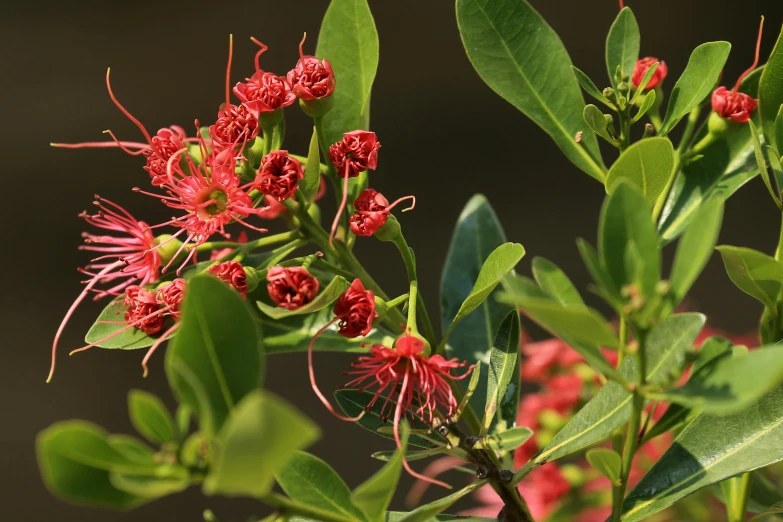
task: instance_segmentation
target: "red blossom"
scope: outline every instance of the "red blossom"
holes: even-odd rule
[[[258,173],[255,183],[256,188],[262,193],[273,198],[279,202],[289,199],[297,190],[299,181],[303,178],[303,173],[301,163],[290,156],[286,150],[275,150],[262,158],[261,167]]]
[[[657,62],[659,63],[649,82],[647,84],[644,90],[647,91],[651,90],[664,81],[668,73],[668,68],[665,62],[654,57],[646,57],[638,60],[635,65],[631,80],[634,86],[639,87],[643,78],[653,64]]]
[[[177,278],[169,283],[158,288],[156,297],[160,306],[167,308],[167,312],[176,322],[181,318],[181,307],[187,286],[186,280],[181,278]]]
[[[133,285],[126,288],[125,291],[124,305],[126,309],[124,316],[126,322],[148,335],[153,335],[159,333],[163,326],[164,322],[164,318],[162,314],[155,314],[161,309],[155,293],[138,286]]]
[[[303,53],[303,45],[306,39],[303,38],[299,46],[300,58],[293,69],[287,73],[287,79],[296,97],[306,101],[311,101],[329,96],[334,92],[335,86],[335,78],[334,73],[330,64],[325,58],[322,62],[313,56],[305,56]]]
[[[247,276],[241,263],[234,261],[227,261],[210,267],[207,271],[210,274],[221,280],[245,298],[247,291]]]
[[[266,276],[268,283],[267,288],[269,296],[276,305],[291,310],[295,310],[311,302],[318,293],[319,283],[317,279],[309,273],[307,269],[300,267],[286,267],[276,266],[269,269]]]
[[[244,107],[258,119],[261,113],[269,113],[290,105],[296,100],[296,95],[292,92],[291,85],[285,77],[261,70],[259,64],[259,57],[269,48],[255,38],[251,38],[260,48],[255,57],[255,66],[256,72],[250,78],[246,78],[246,83],[237,83],[233,89],[234,94],[240,99]]]
[[[362,172],[369,169],[375,170],[377,166],[378,150],[381,146],[374,131],[355,130],[344,134],[342,139],[329,147],[329,159],[337,170],[339,177],[356,177]]]
[[[256,117],[243,105],[224,104],[220,109],[218,113],[218,118],[215,124],[209,127],[209,131],[212,142],[212,146],[221,149],[230,149],[243,148],[246,143],[254,139],[259,134],[259,123]]]
[[[758,100],[749,95],[738,91],[742,82],[756,67],[759,61],[761,40],[762,36],[764,19],[762,17],[759,29],[754,62],[748,69],[741,74],[736,83],[733,90],[729,91],[723,86],[718,87],[713,93],[711,100],[712,108],[714,112],[723,118],[732,120],[738,123],[745,124],[749,121],[758,104]]]
[[[334,307],[334,313],[339,320],[339,334],[348,338],[354,338],[360,336],[366,336],[372,328],[373,319],[376,318],[374,293],[370,290],[366,290],[360,279],[356,278],[349,288],[338,299]]]
[[[163,128],[158,130],[156,135],[152,137],[148,149],[144,149],[144,155],[148,161],[144,169],[151,175],[153,186],[159,186],[163,184],[167,175],[167,171],[166,167],[169,159],[173,155],[185,147],[186,136],[184,130],[178,126],[172,126],[169,128]]]

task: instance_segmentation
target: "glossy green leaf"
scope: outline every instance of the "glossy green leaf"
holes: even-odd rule
[[[697,47],[691,55],[685,70],[674,86],[663,122],[659,134],[664,136],[674,128],[680,120],[703,101],[712,91],[716,85],[728,57],[732,45],[727,42],[719,41],[706,43]]]
[[[625,7],[620,12],[611,27],[606,42],[606,64],[609,77],[613,87],[617,88],[616,71],[619,66],[624,74],[630,77],[633,73],[638,59],[640,46],[640,36],[638,24],[634,15],[629,7]]]
[[[407,446],[410,430],[408,423],[403,421],[400,426],[400,436],[401,442],[395,457],[389,460],[382,468],[366,481],[356,488],[351,495],[351,502],[362,511],[369,522],[378,522],[382,521],[396,489],[402,468],[402,460]]]
[[[752,351],[742,357],[722,358],[711,363],[699,372],[700,378],[691,380],[681,387],[653,395],[669,402],[674,402],[690,408],[695,408],[705,412],[718,414],[733,413],[744,408],[783,382],[783,346],[769,346]]]
[[[111,471],[109,477],[110,481],[117,489],[152,500],[183,491],[190,486],[190,478],[186,468],[176,465],[160,465],[149,474],[142,474],[126,473]]]
[[[519,373],[520,348],[521,330],[518,312],[514,310],[509,313],[499,327],[491,350],[488,375],[486,403],[482,425],[485,431],[489,429],[495,419],[505,427],[512,427],[516,421],[520,392],[518,383],[511,385],[513,377]]]
[[[683,166],[680,173],[675,179],[659,221],[659,231],[664,242],[669,242],[685,230],[703,204],[717,193],[725,200],[758,173],[753,155],[749,125],[733,124],[720,137],[699,150],[700,158],[688,160]],[[739,91],[756,98],[762,69],[757,69],[743,80]],[[706,124],[696,134],[694,144],[701,141],[709,134]],[[753,114],[753,120],[758,124],[758,111]]]
[[[362,512],[351,502],[351,491],[336,472],[324,461],[309,453],[299,451],[294,453],[282,469],[277,472],[275,476],[282,489],[291,499],[341,516],[349,520],[363,521],[365,518]]]
[[[775,515],[783,515],[783,502],[780,502],[768,508],[765,512],[758,515],[749,520],[748,522],[761,522],[765,520],[770,520],[772,517],[779,518]]]
[[[414,451],[406,451],[405,457],[408,462],[419,460],[446,453],[449,451],[445,446],[442,446],[426,450]],[[387,462],[395,457],[396,451],[380,451],[372,454],[371,456],[376,459]]]
[[[515,450],[526,442],[533,435],[533,431],[529,428],[525,427],[513,427],[502,432],[481,438],[474,446],[475,449],[489,449],[500,452],[510,452]]]
[[[151,467],[157,464],[155,451],[142,441],[132,436],[119,434],[112,434],[107,436],[107,442],[112,448],[124,456],[128,460],[141,465]]]
[[[755,125],[751,119],[748,123],[751,132],[754,154],[760,174],[764,183],[773,199],[779,208],[783,209],[781,202],[780,196],[777,189],[773,186],[773,182],[770,177],[766,160],[761,144],[759,135]]]
[[[331,309],[327,307],[319,311],[305,315],[298,315],[276,320],[262,314],[258,317],[263,332],[264,348],[267,354],[307,351],[309,343],[319,330],[334,317]],[[362,347],[362,343],[391,345],[396,337],[380,326],[374,327],[367,336],[353,339],[348,339],[337,333],[339,325],[335,324],[321,334],[314,346],[314,351],[331,352],[367,352],[366,348]]]
[[[721,254],[729,277],[739,289],[763,303],[768,308],[773,310],[777,299],[783,287],[783,265],[770,256],[748,248],[727,246],[719,246],[718,250]]]
[[[440,514],[432,517],[431,520],[437,522],[496,522],[497,518],[491,518],[467,516],[448,515]],[[408,513],[402,512],[387,511],[384,518],[384,522],[398,522]]]
[[[459,500],[475,491],[486,484],[486,480],[480,480],[469,485],[452,494],[421,506],[400,519],[399,522],[426,522],[432,520],[434,517],[450,507]]]
[[[385,438],[393,439],[393,435],[377,431],[383,427],[391,427],[392,423],[388,419],[394,417],[388,413],[393,412],[396,401],[390,399],[382,418],[381,416],[383,405],[387,401],[387,396],[380,396],[373,406],[357,423],[362,427]],[[360,414],[374,397],[374,393],[349,389],[341,389],[334,392],[335,399],[347,416],[355,417]],[[431,444],[424,439],[412,434],[409,444],[425,448],[431,448]],[[416,426],[424,425],[423,421],[419,418],[414,416]],[[409,419],[414,414],[409,414]]]
[[[748,511],[755,513],[762,513],[776,504],[783,503],[783,491],[779,490],[777,485],[770,480],[760,471],[754,473],[748,505]]]
[[[52,493],[61,498],[70,502],[105,507],[127,509],[144,503],[147,499],[141,496],[128,493],[117,488],[109,480],[111,470],[131,471],[144,468],[127,458],[108,443],[106,433],[100,428],[88,422],[74,420],[57,423],[38,434],[36,441],[36,450],[39,468],[45,484]]]
[[[320,30],[315,55],[320,59],[328,59],[334,71],[336,86],[333,96],[334,106],[322,119],[321,124],[325,142],[320,145],[326,147],[340,140],[344,133],[359,129],[369,129],[369,105],[371,88],[376,74],[379,57],[379,47],[378,36],[373,18],[366,0],[332,0],[324,16]]]
[[[240,400],[259,386],[262,378],[261,336],[246,304],[238,294],[216,278],[204,275],[195,277],[190,280],[183,307],[183,314],[176,339],[168,349],[166,356],[166,366],[170,384],[180,402],[186,403],[193,408],[201,422],[202,431],[212,436],[219,430],[230,411]],[[204,416],[210,417],[212,426],[205,430]],[[199,391],[206,394],[207,404],[203,404],[203,397],[199,397]],[[177,371],[174,367],[177,362],[185,369]],[[201,390],[195,388],[200,385]]]
[[[776,151],[779,156],[783,156],[783,104],[782,104],[776,117],[775,122],[775,135],[774,146],[770,144]]]
[[[126,308],[123,303],[124,295],[112,300],[103,310],[95,322],[90,328],[85,337],[85,341],[89,344],[97,343],[95,345],[102,348],[113,349],[131,350],[150,347],[157,341],[157,337],[149,336],[137,328],[128,328],[124,321],[124,315]]]
[[[486,260],[495,249],[506,243],[504,232],[492,208],[484,196],[476,195],[470,199],[460,215],[454,231],[441,277],[440,291],[441,301],[441,319],[444,330],[452,323],[462,305],[475,286]],[[488,361],[496,332],[504,319],[515,307],[500,303],[495,298],[501,290],[497,287],[480,305],[476,311],[468,316],[453,328],[446,347],[448,357],[453,357],[473,363],[479,360]],[[483,374],[470,403],[474,411],[482,412],[486,402],[487,376]],[[507,247],[509,252],[518,253],[519,247]]]
[[[304,170],[304,176],[299,183],[299,189],[304,199],[308,204],[312,203],[319,189],[321,176],[320,169],[320,153],[317,132],[314,127],[308,151],[307,161]]]
[[[644,106],[646,103],[646,95],[651,93],[655,91],[647,91],[645,94],[645,89],[655,73],[661,62],[655,62],[648,68],[635,90],[634,94],[629,103],[630,105],[634,105],[640,96],[644,95],[645,97]],[[653,97],[653,101],[656,99]],[[652,102],[649,104],[652,105]]]
[[[649,200],[640,189],[628,183],[618,183],[612,190],[602,209],[599,225],[599,239],[598,250],[601,261],[611,281],[613,293],[618,294],[625,285],[635,284],[643,296],[652,297],[660,277],[660,249],[658,236],[651,218]],[[628,251],[635,253],[634,263],[629,267]],[[640,143],[655,139],[651,138]]]
[[[530,5],[526,0],[456,0],[458,27],[469,59],[480,76],[495,92],[529,117],[553,138],[562,151],[576,166],[598,180],[604,181],[603,167],[592,158],[600,158],[596,137],[584,123],[581,114],[584,103],[577,81],[572,73],[570,58],[556,33]],[[581,143],[575,142],[575,135],[583,132]]]
[[[590,465],[613,483],[611,484],[619,485],[620,483],[622,460],[621,456],[616,452],[610,449],[604,448],[594,448],[586,452],[586,458]]]
[[[783,438],[783,389],[779,388],[735,415],[719,416],[700,415],[682,431],[670,448],[637,485],[625,500],[623,522],[634,522],[645,519],[695,491],[733,476],[783,460],[783,447],[780,443]]]
[[[601,137],[610,142],[614,142],[614,140],[607,130],[607,120],[601,110],[596,106],[592,104],[589,104],[584,107],[583,115],[585,122],[591,130]]]
[[[719,196],[708,201],[706,205],[700,210],[692,226],[687,229],[685,233],[679,241],[672,267],[670,278],[670,286],[675,306],[683,299],[706,265],[711,256],[716,245],[722,222],[724,202]]]
[[[259,309],[266,315],[273,319],[280,319],[296,315],[306,315],[320,310],[327,307],[336,301],[339,297],[351,284],[341,276],[335,276],[329,284],[323,289],[319,293],[311,302],[294,310],[290,310],[280,307],[274,307],[260,301],[255,302]]]
[[[257,390],[248,394],[233,410],[219,434],[210,471],[204,482],[204,493],[232,496],[260,496],[269,492],[274,485],[274,475],[282,469],[295,452],[308,446],[320,437],[320,430],[313,422],[284,400],[266,391]]]
[[[598,88],[588,76],[583,71],[572,65],[572,70],[578,82],[584,91],[598,101],[611,109],[611,106]]]
[[[766,149],[769,160],[770,167],[771,167],[774,175],[775,183],[776,187],[783,187],[783,165],[781,164],[781,160],[776,154],[775,150],[771,146],[767,146]],[[780,119],[783,121],[783,118]],[[783,134],[783,131],[780,132]]]
[[[566,274],[550,261],[541,257],[535,257],[532,262],[532,272],[535,280],[541,288],[545,292],[564,305],[585,305],[578,291]]]
[[[624,181],[634,185],[641,191],[650,209],[661,195],[669,180],[674,174],[674,147],[669,139],[658,137],[653,137],[636,142],[623,152],[610,169],[606,181],[607,192],[613,194],[619,183]]]
[[[177,431],[170,413],[159,398],[141,390],[131,390],[128,395],[128,408],[131,422],[137,431],[152,443],[160,445],[164,443],[176,440],[178,436]]]
[[[657,97],[656,90],[651,90],[645,95],[644,100],[636,113],[631,120],[631,124],[638,122],[653,106]]]
[[[758,109],[765,138],[767,144],[775,145],[783,139],[776,135],[775,122],[783,102],[783,28],[764,68],[759,84],[758,98],[759,102]],[[783,151],[779,148],[778,153],[783,155]]]
[[[648,370],[647,382],[651,384],[662,384],[678,377],[686,364],[686,352],[692,349],[694,343],[706,321],[706,317],[698,313],[683,313],[668,316],[652,329],[648,335],[645,353],[646,366]]]
[[[606,300],[616,308],[620,308],[621,304],[619,292],[615,289],[611,280],[605,269],[602,265],[595,248],[583,239],[579,237],[576,242],[581,257],[584,264],[597,286],[596,289]]]

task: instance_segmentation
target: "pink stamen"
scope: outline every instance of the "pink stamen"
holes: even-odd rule
[[[143,377],[147,378],[148,372],[148,368],[147,364],[149,360],[158,347],[179,327],[179,323],[175,323],[160,336],[146,353],[144,358],[142,362],[143,372]]]
[[[624,9],[624,0],[619,0],[619,4],[620,10]]]
[[[389,205],[386,209],[387,211],[391,211],[395,206],[402,202],[406,200],[412,200],[411,205],[407,208],[400,211],[402,212],[406,212],[414,209],[416,204],[416,198],[413,194],[408,196],[402,197],[398,199]]]
[[[152,143],[152,138],[146,129],[140,121],[136,118],[118,101],[113,92],[110,83],[110,68],[107,69],[106,80],[107,88],[111,99],[116,106],[120,109],[122,113],[134,123],[140,130],[142,132],[148,143]]]
[[[230,92],[231,94],[230,79],[231,70],[233,55],[233,35],[230,35],[230,40],[228,60],[227,64],[226,73],[225,91],[226,97],[226,107],[230,106]]]
[[[255,65],[256,74],[260,76],[262,72],[260,68],[260,60],[259,62],[260,57],[264,52],[268,50],[268,47],[254,37],[250,37],[251,41],[260,47],[256,54],[254,59]]]
[[[348,173],[349,169],[346,165],[346,173],[344,178],[342,200],[332,225],[329,240],[329,245],[333,247],[333,242],[340,219],[345,209],[347,204],[348,190],[348,182],[349,178]]]
[[[128,154],[135,156],[143,154],[146,152],[147,148],[135,151],[129,149],[123,146],[122,143],[115,135],[112,131],[107,129],[103,132],[109,135],[117,146],[122,150]]]
[[[762,16],[759,28],[756,48],[754,61],[750,68],[741,74],[734,87],[733,92],[737,93],[741,83],[758,65],[759,60],[760,56],[760,48],[761,44],[764,21],[764,17]]]
[[[164,307],[133,322],[128,324],[127,326],[116,331],[111,334],[100,339],[88,345],[71,351],[69,355],[85,351],[95,346],[112,338],[129,329],[134,328],[149,319],[160,315],[169,311],[169,307]]]
[[[72,144],[68,143],[50,143],[50,146],[60,148],[70,149],[93,148],[113,148],[117,147],[134,148],[147,149],[150,145],[137,142],[123,141],[118,141],[115,139],[114,141],[94,142],[85,142]],[[133,151],[133,154],[137,154],[137,151]]]
[[[303,46],[305,42],[306,38],[306,32],[305,32],[301,41],[299,45],[299,48],[300,60],[304,60]]]
[[[464,464],[465,461],[456,457],[447,456],[435,460],[424,469],[423,474],[428,477],[435,477],[454,468],[455,467]],[[428,488],[430,483],[425,481],[416,481],[409,492],[406,498],[406,504],[411,505],[418,505],[421,499]]]

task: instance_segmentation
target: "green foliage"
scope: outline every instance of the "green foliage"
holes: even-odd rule
[[[620,183],[627,182],[637,187],[642,193],[650,208],[657,202],[660,197],[664,197],[663,192],[674,172],[675,155],[672,143],[667,138],[654,137],[637,142],[624,151],[610,169],[606,179],[606,185],[608,193],[613,193]]]
[[[586,452],[586,459],[592,466],[615,485],[619,485],[621,478],[621,472],[622,458],[618,453],[612,450],[604,448],[595,448]]]
[[[112,300],[103,310],[85,336],[85,341],[89,344],[95,343],[99,347],[109,349],[131,350],[149,347],[153,345],[157,339],[146,334],[142,330],[135,328],[130,328],[124,322],[124,315],[126,308],[123,303],[124,295]]]
[[[783,138],[777,135],[776,128],[776,119],[783,103],[783,28],[764,69],[759,84],[758,97],[759,101],[758,110],[766,142],[776,148],[778,155],[783,155],[783,149],[779,144]]]
[[[578,291],[566,274],[550,261],[541,257],[535,257],[532,262],[532,272],[535,280],[542,290],[565,306],[575,305],[576,306],[585,305]]]
[[[450,507],[459,500],[486,484],[486,480],[481,480],[473,483],[452,494],[435,501],[423,505],[399,519],[399,522],[426,522],[431,520],[436,516]]]
[[[632,75],[639,55],[640,43],[640,37],[638,24],[634,15],[630,8],[626,7],[621,10],[611,27],[606,42],[606,63],[608,75],[613,87],[617,88],[616,72],[619,67],[622,72],[628,76]]]
[[[141,390],[130,390],[128,397],[128,406],[131,422],[136,430],[152,443],[159,445],[169,442],[175,441],[178,437],[177,429],[169,412],[160,400],[155,396]]]
[[[522,445],[533,435],[533,431],[529,428],[525,427],[514,427],[499,433],[482,438],[475,444],[474,448],[479,449],[489,449],[500,452],[510,452],[515,450]]]
[[[490,354],[489,371],[487,386],[486,403],[482,425],[484,430],[488,430],[495,419],[506,427],[515,425],[519,401],[520,390],[517,383],[511,385],[512,380],[519,374],[518,363],[520,356],[519,348],[521,336],[521,331],[518,312],[514,310],[508,314],[498,329]]]
[[[300,307],[293,310],[268,305],[264,302],[258,301],[256,303],[259,309],[266,315],[273,319],[281,319],[296,315],[303,315],[316,312],[331,305],[351,284],[341,276],[335,276],[327,286],[321,290],[317,296],[310,302]]]
[[[550,135],[566,156],[580,169],[600,181],[605,178],[603,165],[595,159],[600,157],[596,137],[586,126],[581,116],[584,103],[578,84],[572,72],[570,58],[556,33],[530,5],[526,0],[457,0],[457,20],[461,36],[469,59],[480,76],[495,92],[525,114]],[[582,136],[580,143],[576,143],[574,137],[581,132]]]
[[[320,429],[311,421],[285,401],[266,391],[256,390],[246,395],[235,407],[218,435],[214,457],[209,473],[204,482],[204,491],[208,494],[220,494],[230,496],[262,496],[270,491],[274,483],[274,475],[281,470],[296,451],[308,446],[320,437]]]
[[[762,253],[748,248],[727,246],[721,246],[717,248],[722,256],[728,274],[732,281],[739,289],[763,303],[769,310],[775,310],[776,301],[783,287],[783,265],[773,258]]]
[[[299,190],[304,200],[308,205],[312,203],[319,189],[321,179],[320,168],[320,155],[317,131],[314,127],[308,150],[307,161],[304,168],[304,176],[299,183]]]

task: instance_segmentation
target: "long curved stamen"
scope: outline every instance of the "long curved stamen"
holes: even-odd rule
[[[141,122],[136,118],[118,101],[113,92],[110,83],[110,68],[107,69],[106,80],[107,88],[111,99],[116,106],[120,109],[122,113],[132,121],[140,130],[142,132],[148,143],[152,142],[151,136]]]
[[[403,377],[402,384],[395,409],[393,427],[395,441],[398,449],[402,452],[405,450],[401,447],[401,440],[399,434],[399,423],[401,419],[402,405],[407,390],[410,372],[409,368],[406,365],[406,370]],[[402,461],[403,466],[409,474],[418,479],[450,489],[452,489],[450,485],[444,482],[425,476],[414,471],[409,465],[403,453]]]
[[[147,352],[142,362],[143,372],[143,377],[147,378],[148,372],[148,368],[147,364],[149,360],[158,347],[178,328],[179,324],[180,323],[176,323],[165,331],[155,342]]]
[[[230,38],[229,52],[226,73],[225,91],[226,97],[226,107],[228,110],[230,107],[230,94],[231,90],[230,85],[230,77],[233,55],[233,36],[231,33]],[[229,109],[229,117],[231,113]]]
[[[167,161],[167,166],[166,168],[168,180],[171,185],[175,185],[173,174],[173,165],[174,161],[178,161],[179,157],[182,153],[187,151],[187,148],[182,148],[173,153]]]
[[[147,315],[108,335],[88,345],[71,351],[69,355],[85,351],[101,343],[110,339],[131,328],[135,328],[146,320],[160,315],[169,311],[170,307],[167,306]]]
[[[402,197],[398,199],[389,205],[386,209],[386,211],[390,211],[397,205],[402,202],[406,200],[411,200],[411,205],[407,208],[400,211],[402,212],[406,212],[414,209],[416,204],[416,198],[413,194],[408,196]]]
[[[758,35],[754,61],[750,68],[741,74],[732,92],[738,92],[741,83],[758,65],[759,60],[760,56],[760,48],[762,36],[764,22],[764,18],[762,15],[761,19]]]
[[[329,240],[329,245],[333,247],[333,242],[340,219],[347,205],[349,172],[349,164],[350,163],[346,162],[346,172],[344,178],[342,199],[334,220],[332,225]]]
[[[143,149],[134,151],[129,149],[122,145],[122,143],[115,135],[111,130],[108,129],[103,132],[109,135],[112,139],[116,145],[118,147],[124,152],[130,155],[137,156],[142,154],[150,147],[146,147]]]
[[[121,260],[109,265],[99,272],[86,286],[68,310],[57,331],[53,342],[50,372],[45,382],[49,383],[53,376],[55,370],[57,345],[64,328],[79,305],[90,292],[93,287],[100,281],[101,277],[112,270],[121,266],[124,264]]]
[[[267,51],[268,47],[254,37],[250,37],[251,41],[260,47],[256,54],[254,59],[255,65],[256,74],[260,77],[261,73],[260,64],[259,60],[261,55],[266,51]]]
[[[619,4],[620,10],[624,9],[624,0],[619,0]]]
[[[303,46],[304,45],[306,38],[306,32],[305,32],[301,41],[299,45],[299,48],[300,60],[304,61],[302,60],[304,59]]]
[[[344,421],[355,422],[361,419],[364,415],[366,411],[362,411],[357,417],[350,417],[342,415],[335,410],[328,400],[322,393],[317,385],[315,375],[313,360],[313,350],[316,340],[331,326],[340,318],[335,317],[319,330],[314,336],[310,342],[308,348],[308,369],[311,386],[314,392],[329,412],[337,418]]]
[[[462,465],[465,461],[456,457],[447,456],[438,459],[432,462],[424,469],[423,474],[428,477],[435,477],[456,467]],[[421,499],[429,486],[429,483],[424,481],[416,481],[406,497],[406,505],[418,505]]]
[[[92,142],[70,143],[50,143],[50,146],[60,148],[70,149],[93,148],[112,148],[119,147],[128,152],[125,148],[134,148],[145,149],[149,148],[149,145],[138,142],[122,141],[117,140],[112,134],[113,141]],[[137,151],[130,151],[129,153],[136,155],[140,152]],[[109,131],[104,131],[108,133]]]

